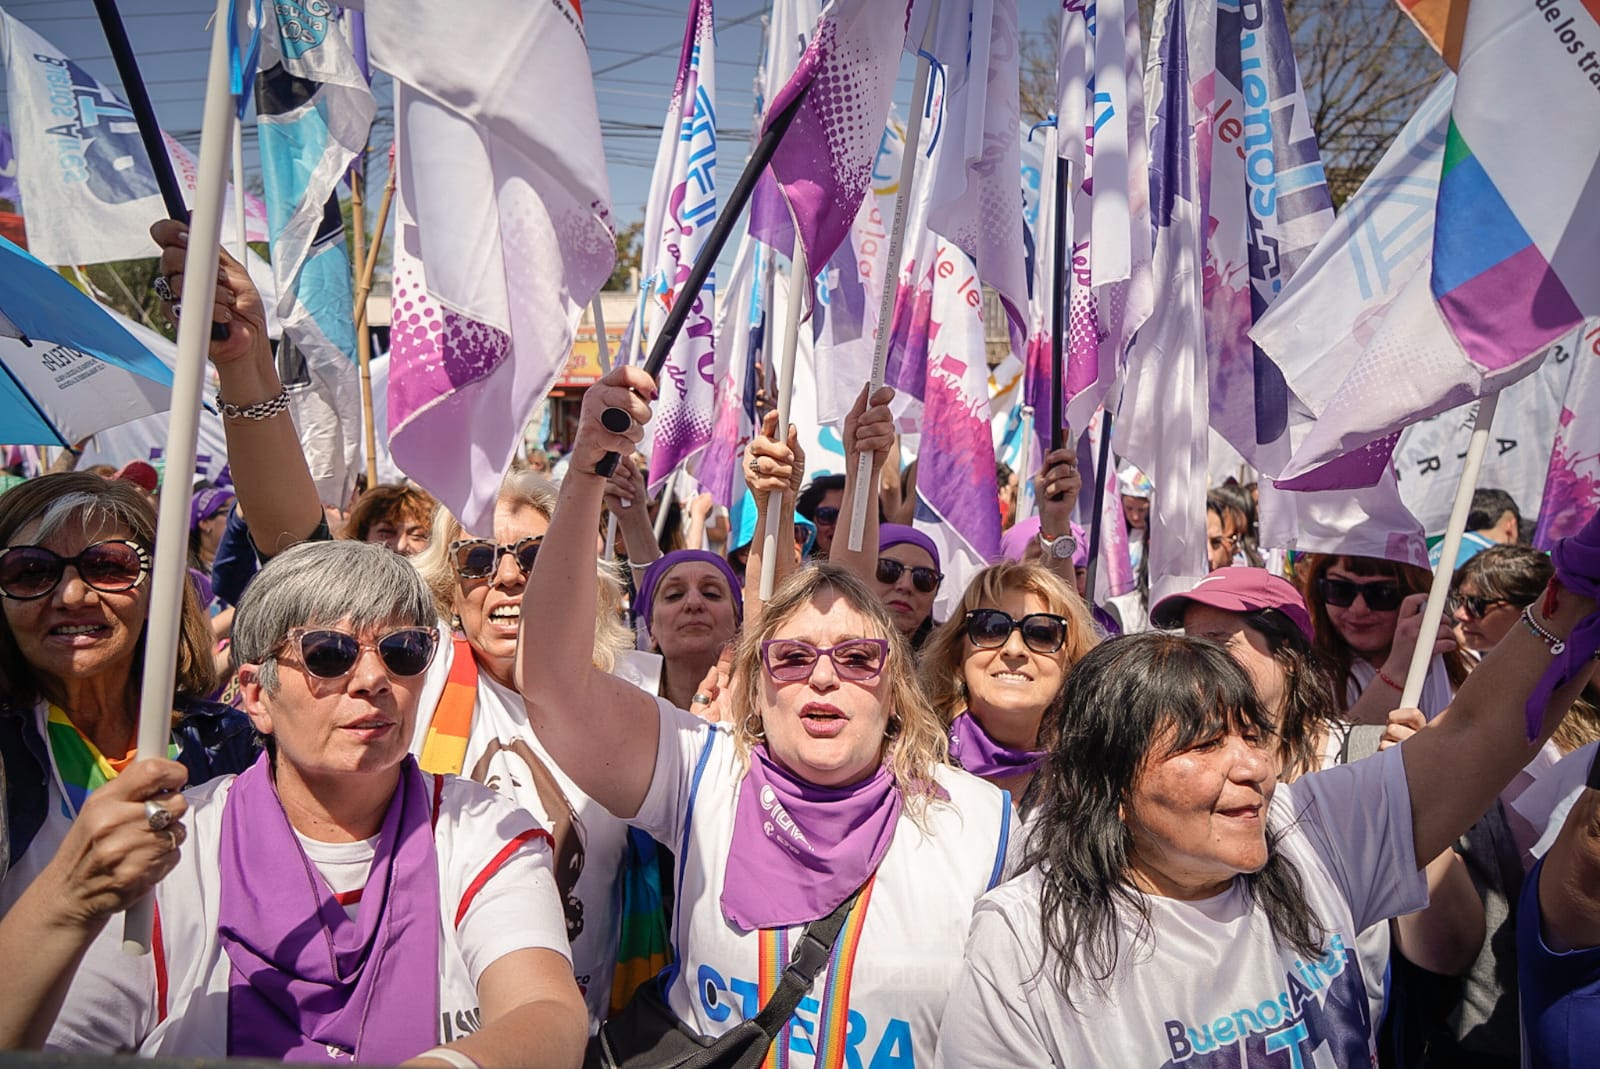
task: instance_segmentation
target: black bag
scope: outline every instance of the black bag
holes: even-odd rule
[[[642,985],[620,1012],[609,1019],[587,1046],[584,1069],[757,1069],[829,958],[834,944],[858,897],[859,889],[827,916],[807,924],[775,992],[754,1018],[748,1019],[714,1040],[703,1036],[676,1018],[662,991],[659,977]]]

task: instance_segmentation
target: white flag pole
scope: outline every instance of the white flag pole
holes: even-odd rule
[[[868,398],[884,384],[889,340],[911,193],[919,149],[921,121],[926,104],[931,65],[929,55],[939,11],[939,0],[931,0],[916,66],[896,200],[894,223],[889,236],[884,286],[874,344],[874,358]],[[876,493],[871,474],[872,456],[864,453],[858,456],[853,495],[850,507],[847,547],[852,552],[861,552],[870,491]]]
[[[1433,644],[1451,585],[1456,560],[1484,456],[1499,397],[1498,393],[1490,393],[1480,398],[1465,461],[1441,548],[1440,565],[1435,571],[1401,698],[1401,708],[1416,708],[1420,699],[1428,667],[1433,655]]]
[[[611,371],[612,365],[602,303],[600,294],[597,292],[591,303],[591,310],[596,340],[598,361],[603,376]],[[616,513],[612,511],[608,516],[606,543],[603,557],[607,561],[614,561],[616,557],[615,546],[619,521]]]
[[[780,381],[777,408],[778,413],[777,440],[786,444],[789,426],[801,310],[811,283],[805,249],[798,236],[794,243],[789,291],[779,369]],[[775,582],[779,532],[783,516],[783,496],[779,494],[775,503],[769,496],[763,543],[762,566],[759,591],[763,603],[771,598]]]
[[[1031,468],[1036,437],[1034,426],[1035,409],[1029,405],[1021,405],[1020,410],[1022,437],[1017,471],[1018,487],[1018,502],[1015,522],[1032,516],[1037,504],[1034,497]]]
[[[248,267],[248,247],[246,223],[246,200],[243,155],[242,120],[234,121],[231,142],[232,158],[231,169],[233,188],[233,212],[236,229],[236,240],[233,254],[240,264]]]
[[[215,299],[223,204],[232,126],[236,121],[229,83],[229,0],[217,0],[207,78],[196,194],[183,275],[182,306],[189,314],[180,318],[165,458],[164,491],[160,497],[140,705],[137,760],[166,757],[170,737],[180,620],[186,572],[189,489],[195,466],[199,414],[212,327],[210,311]],[[125,914],[123,952],[136,955],[149,952],[154,898],[147,896]]]

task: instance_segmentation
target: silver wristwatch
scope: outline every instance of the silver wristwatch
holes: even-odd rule
[[[1071,559],[1078,547],[1077,539],[1071,531],[1054,538],[1046,537],[1042,530],[1038,533],[1038,541],[1043,550],[1046,557],[1062,560]]]

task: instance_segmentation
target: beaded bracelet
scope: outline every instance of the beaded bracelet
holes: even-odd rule
[[[1543,627],[1534,619],[1531,605],[1524,608],[1520,617],[1521,621],[1535,637],[1541,640],[1548,648],[1551,656],[1559,656],[1565,652],[1566,642]]]
[[[1398,692],[1404,692],[1404,684],[1396,681],[1379,668],[1376,672],[1377,678],[1391,688]]]

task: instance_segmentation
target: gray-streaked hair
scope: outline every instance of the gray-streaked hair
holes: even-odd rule
[[[352,630],[361,631],[383,626],[436,626],[433,599],[411,562],[378,544],[346,541],[300,543],[272,558],[245,590],[234,619],[231,658],[235,671],[241,664],[261,664],[260,682],[269,695],[276,692],[278,681],[273,654],[293,628],[331,626],[347,619]]]

